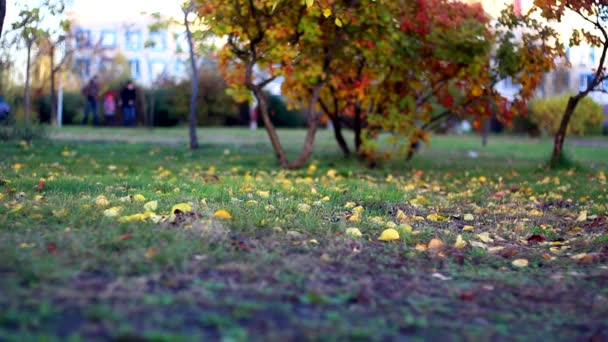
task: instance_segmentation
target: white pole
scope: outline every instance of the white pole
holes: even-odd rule
[[[59,73],[58,82],[58,93],[57,114],[57,127],[62,127],[63,113],[63,92],[62,77],[61,73]]]

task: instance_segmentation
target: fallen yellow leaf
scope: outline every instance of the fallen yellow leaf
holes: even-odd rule
[[[431,221],[447,221],[447,218],[440,215],[436,213],[432,213],[434,214],[429,214],[426,218]]]
[[[417,243],[415,247],[416,250],[421,251],[426,251],[427,249],[427,245],[423,243]]]
[[[489,247],[488,250],[489,253],[496,253],[501,251],[505,249],[505,247],[503,246],[495,246],[493,247]]]
[[[11,214],[16,213],[22,210],[24,206],[24,205],[20,203],[20,204],[15,205],[8,213]]]
[[[270,191],[263,191],[259,190],[255,193],[259,196],[263,198],[268,198],[270,194]]]
[[[104,216],[109,217],[117,217],[122,209],[122,207],[114,207],[104,210]]]
[[[364,212],[364,208],[361,206],[357,206],[353,208],[352,211],[355,214],[360,214]]]
[[[494,241],[490,236],[488,232],[484,232],[476,235],[479,239],[485,243],[489,243]]]
[[[464,220],[467,221],[472,221],[474,220],[474,216],[471,214],[469,213],[464,215]]]
[[[150,259],[155,256],[155,255],[157,252],[157,248],[155,247],[151,247],[147,249],[144,255],[146,257],[144,258]]]
[[[156,210],[158,206],[158,201],[154,200],[156,201],[152,201],[148,202],[143,206],[144,210],[148,211],[152,211],[152,212],[156,211]]]
[[[577,261],[580,262],[591,262],[593,261],[593,257],[590,255],[586,253],[579,253],[581,254],[577,254],[571,257],[572,259]]]
[[[529,210],[529,214],[532,216],[542,216],[543,214],[543,212],[537,209],[534,209],[530,211]]]
[[[357,223],[361,222],[361,217],[357,214],[353,214],[355,215],[350,216],[348,220],[349,222],[353,222]]]
[[[118,221],[124,223],[133,222],[137,222],[146,221],[144,220],[150,216],[144,213],[138,213],[128,216],[120,217],[118,220]]]
[[[529,261],[526,259],[517,259],[512,262],[513,267],[514,266],[519,267],[521,268],[526,267],[529,265]]]
[[[362,234],[359,228],[353,227],[351,227],[346,229],[345,234],[354,237],[361,237],[362,235]]]
[[[221,209],[219,210],[218,210],[214,213],[213,217],[220,219],[226,220],[230,220],[232,217],[230,213],[227,210]]]
[[[388,229],[384,230],[378,239],[378,240],[383,241],[390,241],[397,240],[400,238],[398,233],[397,230],[390,228],[392,229]]]
[[[106,206],[110,203],[104,195],[99,195],[95,200],[95,204],[98,206]]]
[[[180,203],[175,205],[174,205],[171,210],[171,214],[175,214],[177,210],[178,211],[183,213],[192,212],[193,210],[192,206],[188,203]]]
[[[309,212],[311,209],[310,205],[309,205],[305,203],[302,203],[298,205],[298,211],[305,213]]]
[[[474,227],[470,225],[467,225],[463,226],[462,230],[465,231],[470,231],[474,230]]]
[[[588,211],[585,210],[581,211],[576,220],[578,222],[583,222],[587,220],[587,212]]]
[[[402,223],[407,220],[407,216],[402,210],[398,210],[396,217],[399,222]]]
[[[456,241],[454,245],[455,248],[461,249],[466,247],[467,246],[467,242],[463,240],[462,235],[458,235]]]
[[[411,225],[407,224],[401,224],[396,228],[400,231],[404,233],[412,233],[413,229],[413,227]]]
[[[144,196],[140,194],[135,194],[137,195],[134,195],[133,199],[137,202],[144,202],[146,200]]]

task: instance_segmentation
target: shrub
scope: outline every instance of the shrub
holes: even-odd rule
[[[533,100],[530,105],[529,121],[538,126],[543,133],[553,135],[558,131],[560,123],[570,95],[564,95],[560,96]],[[573,115],[568,128],[567,134],[572,135],[583,135],[590,132],[598,132],[604,119],[603,107],[588,97],[584,97],[579,103]]]

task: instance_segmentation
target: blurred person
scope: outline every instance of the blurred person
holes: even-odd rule
[[[121,92],[121,103],[123,115],[124,123],[124,127],[131,127],[135,126],[135,120],[136,112],[135,114],[136,94],[136,90],[133,81],[129,80],[124,87]]]
[[[98,116],[97,99],[99,92],[99,85],[97,81],[97,76],[93,76],[86,86],[83,87],[81,91],[86,100],[85,111],[84,117],[81,125],[86,125],[88,121],[88,116],[92,111],[93,117],[93,125],[96,126],[99,124]]]
[[[10,116],[10,106],[5,101],[4,97],[0,92],[0,123],[6,121],[8,121],[8,117]]]
[[[104,99],[103,106],[104,114],[105,118],[105,122],[107,126],[115,126],[116,122],[115,118],[116,116],[116,101],[115,96],[113,91],[108,91]]]

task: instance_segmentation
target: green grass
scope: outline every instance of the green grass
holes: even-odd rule
[[[608,338],[608,250],[607,235],[608,195],[605,176],[608,170],[608,147],[567,144],[567,153],[577,168],[549,171],[543,167],[551,150],[551,141],[512,137],[491,137],[488,147],[481,147],[478,136],[438,137],[409,163],[401,160],[388,161],[371,170],[356,159],[344,159],[327,131],[320,132],[311,162],[315,166],[293,171],[278,169],[264,131],[233,129],[200,129],[201,150],[188,151],[185,129],[94,129],[70,127],[50,131],[51,141],[0,143],[0,180],[3,190],[0,200],[0,340],[131,339],[167,340],[218,339],[248,340],[353,339],[397,339],[406,337],[457,340]],[[154,200],[159,202],[155,214],[163,218],[159,224],[149,220],[122,223],[120,218],[144,212],[144,203]],[[305,131],[285,129],[279,132],[290,156],[297,156]],[[398,241],[380,242],[376,238],[393,223],[401,233]],[[168,216],[175,203],[191,203],[194,212],[172,219]],[[364,208],[360,222],[349,221],[354,209],[345,207],[350,201]],[[344,234],[347,227],[358,227],[364,236],[355,239]],[[212,216],[219,209],[227,210],[233,218],[223,221]],[[527,259],[530,265],[522,269],[511,265],[514,259]],[[452,247],[459,234],[468,243],[464,249]],[[104,211],[121,206],[119,217],[106,217]],[[445,244],[436,250],[425,249],[433,238]],[[431,220],[428,214],[440,214],[445,220]],[[526,241],[532,236],[541,236],[544,242]],[[144,202],[133,201],[135,194],[145,196]],[[473,221],[464,221],[464,214],[473,214]],[[492,239],[484,242],[483,233]]]

